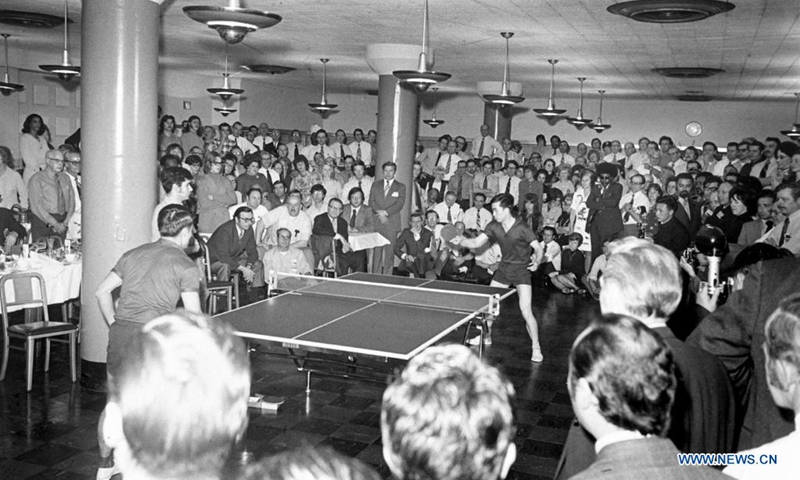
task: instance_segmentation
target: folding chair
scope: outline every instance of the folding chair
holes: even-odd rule
[[[0,278],[0,307],[2,314],[4,345],[2,363],[0,370],[0,381],[4,380],[6,375],[11,339],[25,340],[27,375],[27,392],[32,389],[35,343],[39,339],[45,339],[45,360],[44,371],[49,372],[50,356],[50,342],[52,337],[68,336],[71,376],[73,384],[77,379],[76,370],[76,348],[77,326],[66,322],[50,322],[49,317],[44,278],[37,273],[27,272],[6,275]],[[36,308],[42,308],[44,321],[9,325],[9,311],[11,307]]]
[[[225,297],[227,301],[227,311],[231,311],[234,303],[236,308],[240,307],[239,293],[239,278],[240,276],[238,272],[232,272],[230,280],[226,281],[218,280],[212,275],[210,257],[205,238],[200,237],[198,241],[203,254],[203,271],[206,282],[206,290],[208,294],[206,309],[207,313],[214,315],[217,309],[217,298],[221,296]]]

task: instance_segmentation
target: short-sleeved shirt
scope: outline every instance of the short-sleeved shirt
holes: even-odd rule
[[[145,323],[153,319],[174,311],[182,293],[199,291],[201,273],[195,264],[178,245],[162,238],[158,241],[140,246],[125,253],[111,270],[122,279],[121,293],[115,316],[115,320],[139,323]]]
[[[487,225],[484,232],[490,240],[496,242],[500,246],[502,255],[501,263],[510,264],[527,264],[530,262],[531,242],[538,239],[530,227],[519,219],[516,219],[514,225],[506,232],[503,228],[502,224],[494,220]]]

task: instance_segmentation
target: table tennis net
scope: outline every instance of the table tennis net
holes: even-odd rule
[[[493,294],[440,290],[422,285],[409,285],[386,283],[378,283],[367,281],[336,278],[329,278],[270,272],[269,277],[270,289],[280,293],[289,292],[309,296],[349,298],[384,303],[452,311],[489,313],[496,315],[499,310],[500,297]]]

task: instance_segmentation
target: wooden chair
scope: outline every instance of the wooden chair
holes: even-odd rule
[[[0,371],[0,381],[4,380],[6,375],[11,339],[25,340],[27,375],[27,392],[32,389],[35,341],[39,339],[45,339],[45,360],[44,371],[49,372],[50,354],[50,342],[52,337],[68,336],[71,376],[73,384],[77,379],[76,370],[76,353],[77,327],[71,323],[63,322],[50,322],[49,317],[44,278],[37,273],[27,272],[6,275],[0,278],[0,307],[2,314],[4,345],[2,364]],[[9,311],[11,307],[36,308],[42,308],[44,321],[9,325]],[[9,299],[9,292],[13,292],[13,300]]]
[[[216,313],[218,297],[223,296],[227,299],[227,311],[232,310],[234,303],[236,308],[240,307],[239,284],[239,278],[240,276],[238,272],[232,272],[230,281],[224,281],[218,280],[211,274],[211,268],[210,255],[204,238],[200,237],[198,241],[203,254],[203,271],[206,282],[206,290],[208,294],[206,309],[207,313],[212,315]]]

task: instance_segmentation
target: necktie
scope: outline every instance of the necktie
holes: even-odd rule
[[[351,228],[355,228],[356,218],[357,213],[356,209],[352,209],[349,225]]]
[[[504,165],[507,164],[508,160],[508,152],[504,152]]]
[[[238,230],[238,236],[239,240],[241,240],[244,234],[244,231],[242,230]]]
[[[478,155],[478,159],[482,158],[483,154],[484,145],[485,137],[482,137],[479,149]]]
[[[759,174],[759,178],[766,178],[768,167],[768,161],[764,161],[763,164],[762,168]],[[787,222],[788,224],[788,220],[787,218]]]
[[[296,143],[295,142],[294,149],[294,158],[295,158],[299,157],[300,153],[299,152],[298,144]]]
[[[772,220],[768,220],[765,222],[766,228],[765,233],[771,230],[774,226],[774,222]]]
[[[81,182],[76,177],[76,185],[79,199],[80,198],[82,197],[82,193]]]
[[[781,233],[779,243],[779,247],[783,246],[786,240],[786,236],[788,229],[789,223],[789,218],[787,217],[784,222],[784,224]]]
[[[510,191],[511,177],[508,177],[507,186],[506,184],[505,193],[508,194],[510,193]]]
[[[358,145],[357,150],[356,160],[359,161],[361,160],[362,154],[361,144],[359,141]]]
[[[384,194],[385,198],[388,194],[390,189],[390,182],[386,180],[384,190]]]
[[[343,147],[344,146],[340,144],[340,158],[343,159],[344,159],[345,155]]]
[[[324,159],[324,146],[320,146],[320,150],[319,152],[323,157]]]
[[[484,175],[483,188],[484,190],[488,189],[488,175]]]
[[[359,180],[358,183],[358,188],[363,190],[362,185],[362,180]]]
[[[462,194],[463,176],[459,174],[457,186],[457,190],[456,195],[457,193],[457,199],[461,200]]]
[[[446,172],[444,173],[448,174],[450,173],[451,161],[452,155],[448,154],[448,158],[446,166]]]
[[[477,212],[477,217],[476,221],[478,229],[481,229],[481,216],[480,209],[478,209]]]
[[[452,225],[452,214],[451,209],[452,208],[448,207],[447,217],[448,223],[451,223]]]
[[[686,212],[689,219],[691,220],[691,214],[688,202],[687,200],[682,200],[681,203]]]
[[[55,185],[57,196],[57,204],[56,208],[57,212],[55,213],[61,214],[66,212],[66,204],[61,183],[61,176],[58,174],[56,174],[55,179]]]

